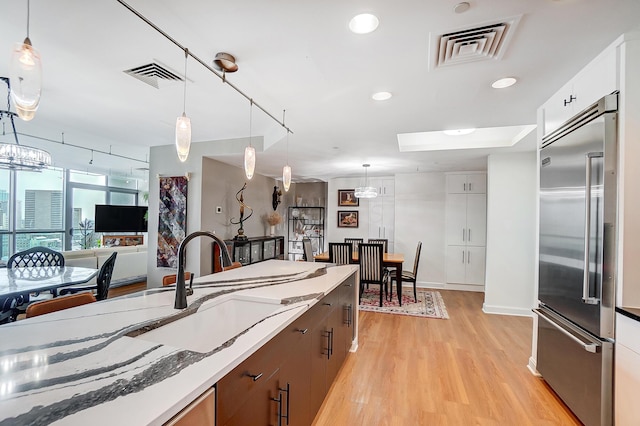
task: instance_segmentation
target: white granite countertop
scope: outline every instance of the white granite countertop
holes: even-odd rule
[[[154,289],[0,326],[0,425],[41,425],[54,423],[64,425],[162,424],[187,405],[357,270],[353,265],[329,267],[325,264],[271,260],[194,280],[194,294],[188,297],[188,307],[182,311],[173,309],[175,292],[174,287]],[[259,319],[237,334],[226,340],[225,344],[197,351],[153,342],[148,336],[158,332],[169,338],[178,337],[192,341],[203,340],[197,321],[184,328],[172,321],[176,316],[203,319],[215,304],[232,297],[271,304],[273,312],[258,315]],[[143,327],[152,331],[133,337]]]

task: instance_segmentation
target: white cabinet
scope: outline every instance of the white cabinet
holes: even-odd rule
[[[598,56],[542,106],[543,118],[543,136],[555,130],[566,121],[586,108],[604,96],[618,90],[617,71],[617,56],[616,49],[608,49]]]
[[[386,187],[386,195],[380,195],[376,198],[368,199],[369,209],[369,221],[368,238],[382,238],[388,240],[388,252],[394,252],[394,233],[395,211],[395,199],[393,193],[393,179],[385,179],[384,184],[380,181],[375,182],[371,180],[371,185],[380,189],[384,192]]]
[[[447,283],[478,285],[484,285],[486,249],[486,174],[453,174],[447,175],[446,218],[445,232],[446,250],[445,258],[446,278]]]
[[[486,193],[486,174],[477,173],[475,174],[449,174],[446,179],[447,183],[447,193]]]
[[[620,426],[636,424],[640,418],[640,406],[637,402],[637,391],[640,387],[640,337],[640,323],[619,313],[616,316],[616,326],[615,369],[615,391],[614,389],[615,401],[614,407],[615,413],[615,423]]]
[[[395,192],[395,182],[394,178],[388,177],[384,178],[371,178],[369,181],[369,185],[375,188],[377,188],[378,192],[378,197],[393,197]]]

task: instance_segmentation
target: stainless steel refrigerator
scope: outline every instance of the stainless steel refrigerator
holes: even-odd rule
[[[617,93],[603,98],[543,138],[540,154],[539,308],[534,310],[538,317],[537,369],[545,380],[585,425],[611,425],[613,421],[613,353],[616,250],[617,184]]]

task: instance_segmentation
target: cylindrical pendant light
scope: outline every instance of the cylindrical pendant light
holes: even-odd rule
[[[16,43],[12,51],[9,67],[9,76],[11,84],[11,98],[16,108],[18,115],[22,120],[27,121],[32,120],[39,105],[42,85],[42,73],[41,58],[39,53],[32,45],[29,36],[29,25],[30,3],[28,0],[27,5],[27,36],[22,43]]]
[[[182,116],[178,117],[176,123],[175,142],[177,154],[180,161],[184,162],[187,160],[190,149],[191,141],[191,124],[190,120],[186,115],[186,98],[187,76],[187,67],[188,49],[185,47],[185,66],[184,81],[183,104],[183,111]]]
[[[286,193],[289,190],[291,182],[291,168],[288,164],[283,167],[283,185]]]
[[[244,160],[244,166],[245,174],[248,180],[251,180],[254,174],[256,161],[256,156],[255,149],[256,148],[252,147],[251,141],[252,137],[251,133],[252,123],[252,115],[253,101],[251,98],[250,103],[250,115],[249,138],[249,146],[245,147]]]

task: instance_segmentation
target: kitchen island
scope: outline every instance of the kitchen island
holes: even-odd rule
[[[165,423],[224,377],[344,282],[355,283],[357,267],[350,265],[336,267],[312,263],[271,260],[266,262],[195,279],[193,295],[187,297],[188,307],[183,310],[174,310],[175,287],[154,289],[0,326],[0,425],[9,424],[123,424],[140,425]],[[247,306],[246,314],[227,309],[222,316],[216,314],[224,305]],[[357,346],[357,313],[353,318],[353,332],[350,336],[352,352]],[[357,285],[350,286],[353,298],[357,301]]]

